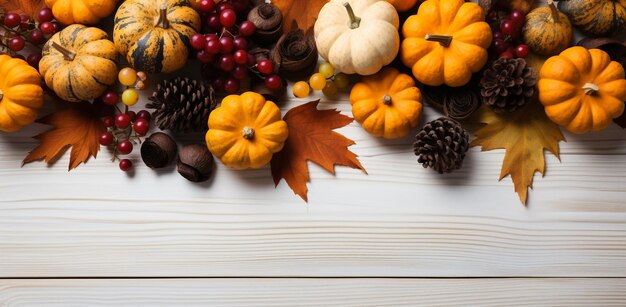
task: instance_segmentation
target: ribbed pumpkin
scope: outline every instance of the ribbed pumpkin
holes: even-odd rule
[[[75,24],[84,24],[92,25],[98,23],[101,19],[110,15],[116,7],[117,0],[45,0],[46,6],[52,9],[53,14],[56,20],[66,25]]]
[[[350,102],[352,106],[352,113],[356,121],[360,123],[366,131],[375,136],[391,139],[402,137],[408,134],[412,128],[416,127],[422,115],[422,99],[420,90],[416,87],[412,77],[401,73],[396,68],[386,68],[375,75],[365,77],[362,81],[353,87],[350,94]]]
[[[573,30],[570,22],[566,15],[558,11],[552,0],[548,0],[548,6],[534,9],[526,16],[526,23],[522,30],[524,40],[529,47],[536,53],[542,55],[556,55],[572,45],[573,35]]]
[[[405,38],[401,46],[401,60],[407,67],[411,67],[413,74],[421,83],[432,86],[438,86],[444,84],[454,87],[462,86],[469,82],[473,73],[478,72],[486,64],[488,56],[487,50],[492,40],[492,32],[488,24],[484,22],[483,10],[476,3],[466,2],[462,0],[427,0],[421,4],[416,15],[410,16],[404,24],[402,31]]]
[[[126,0],[119,8],[115,16],[113,37],[118,50],[134,68],[150,73],[155,73],[159,72],[168,73],[178,70],[184,66],[189,54],[189,40],[199,29],[201,24],[200,17],[196,11],[188,6],[188,0]]]
[[[247,92],[240,95],[232,95],[225,97],[222,101],[221,106],[217,108],[210,114],[208,122],[209,129],[206,135],[206,142],[209,150],[229,168],[236,169],[261,168],[269,163],[274,153],[281,150],[288,135],[287,123],[281,119],[281,110],[272,102],[267,100],[260,94],[252,92]]]
[[[582,133],[605,129],[610,123],[612,119],[620,116],[624,110],[624,101],[626,101],[626,82],[624,69],[619,63],[612,61],[607,53],[598,49],[589,50],[576,46],[563,51],[560,55],[549,58],[544,64],[540,71],[540,78],[538,85],[539,99],[544,106],[546,113],[551,120],[574,133]]]
[[[407,11],[415,6],[418,2],[418,0],[387,0],[387,2],[391,3],[396,9],[396,10],[400,12],[404,12]]]
[[[626,31],[626,0],[570,0],[566,1],[559,1],[559,9],[567,15],[572,23],[584,31],[600,36],[614,35]]]
[[[31,123],[36,119],[39,110],[43,104],[43,91],[41,87],[41,78],[38,72],[25,61],[20,59],[12,58],[7,55],[0,55],[0,131],[10,132],[14,132]]]
[[[74,102],[94,99],[102,95],[105,90],[116,82],[118,56],[113,42],[109,41],[105,32],[95,27],[86,27],[82,25],[70,25],[60,32],[52,36],[44,46],[42,51],[43,57],[39,64],[39,69],[48,87],[52,89],[62,99]]]

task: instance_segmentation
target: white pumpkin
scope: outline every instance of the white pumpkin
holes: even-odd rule
[[[371,75],[376,73],[384,66],[392,62],[398,53],[400,43],[398,30],[399,24],[399,17],[393,5],[383,0],[330,0],[320,11],[314,27],[315,40],[319,54],[339,71],[349,74]]]

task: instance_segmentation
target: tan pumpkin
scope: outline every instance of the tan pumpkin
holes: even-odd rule
[[[402,31],[405,38],[401,46],[401,61],[408,67],[412,68],[413,74],[419,82],[432,86],[438,86],[444,84],[454,87],[463,86],[470,81],[472,74],[481,70],[486,63],[488,58],[487,50],[492,40],[492,32],[488,24],[484,22],[483,10],[476,3],[466,2],[462,0],[427,0],[421,4],[416,15],[410,16],[403,25]]]
[[[70,25],[60,32],[52,36],[44,46],[42,51],[43,57],[39,64],[39,69],[48,87],[52,89],[59,97],[65,100],[75,102],[95,99],[102,95],[105,90],[116,82],[118,56],[113,42],[109,41],[105,32],[97,28],[80,25]]]
[[[115,16],[113,37],[118,50],[134,68],[150,73],[170,73],[181,68],[186,64],[189,53],[190,39],[199,29],[201,24],[200,17],[194,9],[188,6],[188,0],[126,0],[119,8]]]
[[[598,131],[604,129],[610,124],[612,119],[620,116],[624,111],[624,101],[626,101],[626,82],[624,69],[619,63],[612,61],[607,53],[598,49],[589,50],[576,46],[563,51],[560,55],[549,58],[540,70],[540,78],[538,84],[539,99],[544,106],[546,113],[551,120],[574,133],[584,133],[590,131]]]
[[[574,26],[575,26],[586,32],[600,36],[608,36],[620,34],[626,31],[626,0],[568,0],[559,2],[558,8],[567,15]]]
[[[36,119],[39,110],[43,104],[43,91],[41,87],[41,78],[38,72],[25,61],[20,59],[12,58],[7,55],[0,55],[0,131],[10,132],[14,132],[31,123]]]
[[[65,25],[75,24],[92,25],[98,23],[101,19],[110,15],[116,7],[117,0],[45,0],[45,5],[51,9],[56,20]]]
[[[350,94],[350,102],[352,106],[352,113],[356,121],[360,123],[366,131],[375,136],[391,139],[403,137],[416,127],[422,115],[422,98],[420,90],[416,87],[412,77],[401,73],[396,68],[386,68],[374,75],[365,77],[362,81],[353,87]]]
[[[235,169],[261,168],[269,163],[274,153],[281,150],[288,135],[287,123],[281,119],[281,110],[272,102],[267,100],[260,94],[252,92],[247,92],[240,95],[229,95],[222,100],[221,105],[210,114],[208,122],[209,129],[206,135],[206,142],[209,149],[223,164],[230,168]]]
[[[537,54],[549,56],[558,54],[572,45],[573,37],[573,30],[570,22],[566,15],[558,11],[552,0],[548,0],[548,6],[534,9],[526,17],[526,22],[522,30],[524,42]]]

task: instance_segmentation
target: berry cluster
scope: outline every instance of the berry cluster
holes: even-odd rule
[[[521,32],[525,22],[525,14],[519,10],[515,10],[509,13],[495,9],[487,15],[487,22],[491,24],[494,31],[492,44],[489,48],[492,58],[525,58],[529,52],[529,47],[521,41]]]
[[[303,98],[309,95],[311,88],[315,90],[321,90],[325,96],[330,97],[336,95],[338,91],[349,87],[350,83],[349,76],[343,73],[335,74],[334,67],[329,63],[321,63],[317,72],[310,76],[309,82],[301,81],[295,83],[292,89],[294,96],[299,98]]]
[[[40,45],[44,44],[50,36],[59,31],[61,27],[59,23],[54,21],[54,17],[51,9],[47,8],[42,8],[37,15],[36,20],[32,20],[29,16],[12,13],[4,14],[0,12],[0,27],[4,30],[4,34],[0,36],[0,45],[8,49],[13,57],[25,58],[17,53],[25,48],[27,42],[38,49]],[[40,51],[36,51],[28,54],[25,60],[32,66],[37,68],[42,56]]]
[[[134,105],[138,102],[139,96],[136,89],[143,89],[147,80],[147,75],[143,72],[138,72],[131,68],[127,67],[120,70],[118,74],[118,79],[120,83],[126,87],[121,96],[121,100],[125,107],[124,113],[116,106],[120,100],[120,95],[113,91],[107,91],[100,98],[105,105],[115,107],[118,113],[116,116],[106,116],[102,118],[103,123],[107,130],[99,136],[99,143],[103,146],[107,146],[113,153],[113,161],[120,160],[119,166],[122,171],[129,171],[132,167],[132,162],[128,159],[120,159],[120,155],[126,155],[131,153],[136,142],[142,143],[140,137],[144,136],[148,133],[150,126],[151,115],[149,111],[143,110],[136,112],[129,110],[128,107]]]
[[[213,87],[216,92],[233,94],[239,91],[242,83],[252,73],[264,80],[266,86],[270,89],[276,91],[281,90],[284,81],[274,72],[274,64],[268,59],[258,61],[254,55],[249,53],[249,39],[256,31],[255,25],[250,21],[246,20],[249,4],[248,0],[239,0],[223,1],[216,3],[212,0],[200,0],[197,4],[197,8],[203,17],[203,34],[197,34],[191,37],[190,44],[196,51],[196,56],[199,61],[205,64],[204,70]]]

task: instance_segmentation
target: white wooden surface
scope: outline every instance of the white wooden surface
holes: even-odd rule
[[[372,138],[355,123],[339,131],[358,143],[352,147],[369,174],[339,166],[336,177],[310,163],[309,204],[305,204],[282,182],[275,190],[269,169],[233,172],[220,165],[212,181],[193,185],[178,175],[174,167],[154,172],[141,164],[138,149],[130,156],[138,167],[132,174],[121,173],[105,150],[97,158],[67,173],[68,154],[51,167],[38,162],[21,167],[22,158],[38,144],[31,137],[48,128],[38,123],[16,134],[0,133],[0,306],[158,306],[162,305],[217,306],[265,305],[270,306],[318,305],[372,306],[415,305],[536,306],[626,306],[626,131],[614,126],[603,132],[580,136],[566,135],[569,142],[561,144],[561,162],[548,154],[546,178],[535,175],[535,189],[530,192],[528,209],[519,203],[509,178],[497,182],[504,152],[471,150],[461,171],[443,176],[419,166],[412,152],[412,136],[392,141]],[[322,108],[336,108],[350,116],[350,107],[346,94],[331,100],[316,96],[305,99],[292,99],[280,105],[284,111],[315,98],[322,98]],[[181,142],[203,142],[202,134],[181,137]],[[433,109],[426,108],[425,121],[440,116]],[[198,76],[193,67],[179,74]],[[143,105],[151,91],[146,91],[139,104]]]

